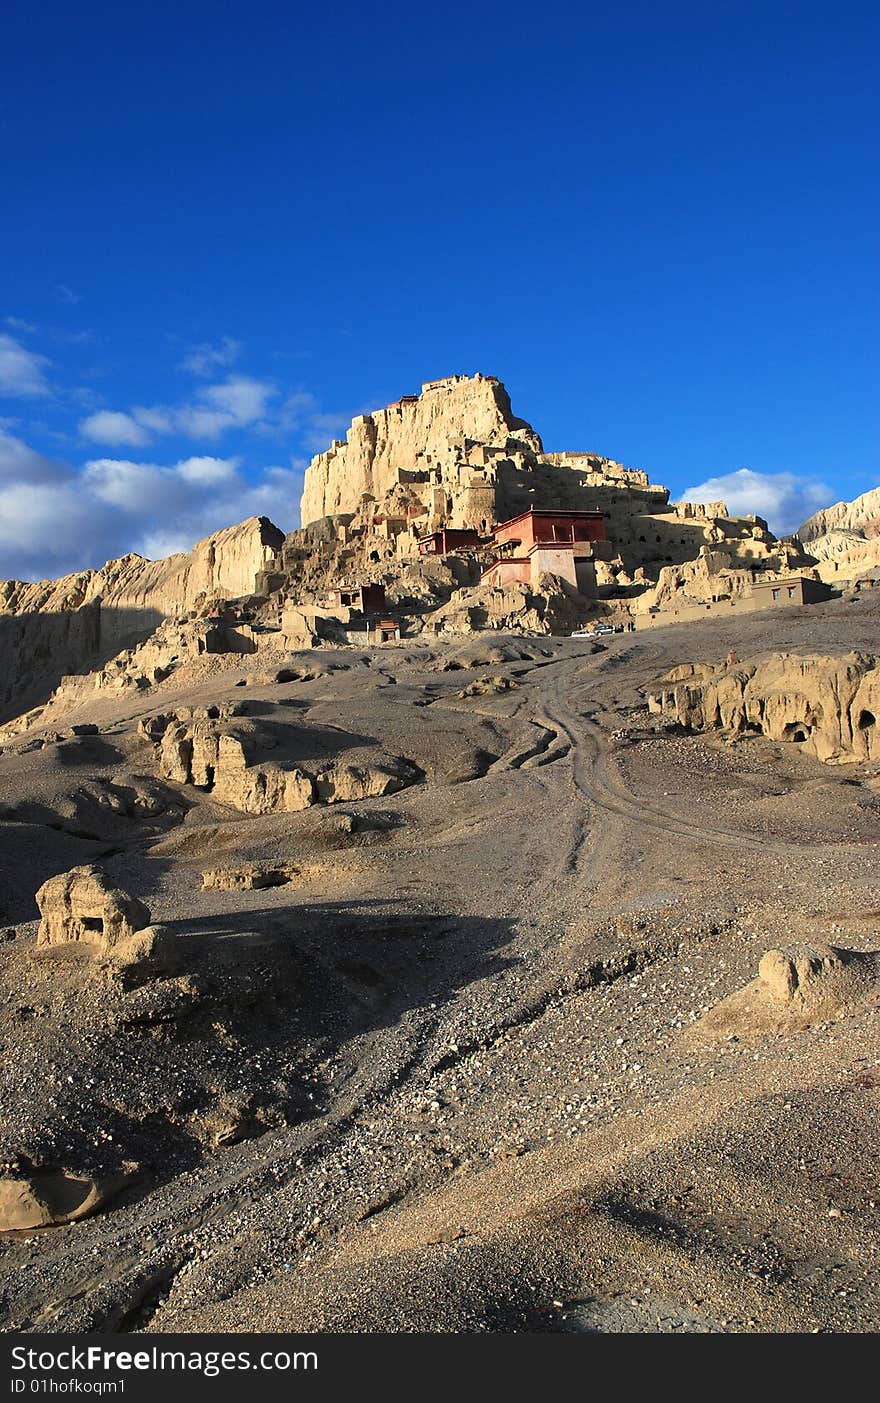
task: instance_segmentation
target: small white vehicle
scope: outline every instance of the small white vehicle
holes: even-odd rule
[[[614,633],[613,627],[607,624],[599,624],[592,627],[574,631],[570,636],[575,639],[592,638],[608,635]]]

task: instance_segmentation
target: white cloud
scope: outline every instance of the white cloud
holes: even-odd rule
[[[788,472],[770,474],[743,468],[724,475],[709,478],[697,485],[686,489],[679,500],[694,503],[724,500],[733,515],[758,515],[767,520],[772,531],[777,535],[792,534],[807,517],[836,500],[834,490],[821,481]]]
[[[200,488],[211,487],[215,492],[241,487],[237,458],[223,459],[207,457],[192,457],[169,467],[117,459],[92,460],[85,465],[81,478],[88,490],[103,502],[136,516],[174,518],[174,513],[204,510]]]
[[[5,333],[0,333],[0,393],[13,397],[37,397],[49,395],[50,389],[43,370],[49,363],[47,358],[29,350],[13,337]]]
[[[79,427],[81,434],[95,442],[113,446],[127,445],[135,447],[144,446],[151,441],[151,434],[146,425],[137,421],[134,416],[120,411],[100,410],[81,421]]]
[[[238,459],[223,459],[202,456],[189,458],[178,465],[176,470],[182,481],[192,485],[217,487],[221,484],[235,482]]]
[[[88,462],[83,470],[81,479],[89,493],[102,502],[132,514],[140,513],[148,514],[158,509],[164,497],[169,506],[168,497],[174,496],[176,506],[178,494],[174,491],[176,480],[174,469],[164,469],[156,465],[115,459],[101,459]]]
[[[134,406],[130,412],[102,410],[82,420],[78,428],[84,437],[109,446],[146,446],[156,435],[178,433],[189,438],[213,441],[226,431],[253,425],[262,419],[276,390],[270,383],[245,376],[238,375],[201,389],[194,402],[173,406]]]
[[[267,383],[246,376],[229,376],[225,382],[207,387],[200,397],[219,412],[230,416],[233,422],[240,425],[248,424],[262,417],[269,401],[275,393],[274,387]]]
[[[173,424],[176,429],[185,436],[197,440],[214,441],[226,431],[237,426],[234,418],[225,412],[195,405],[197,406],[182,406],[174,412]]]
[[[91,564],[89,548],[109,524],[95,509],[95,505],[71,480],[65,483],[13,483],[0,487],[0,573],[8,578],[47,578]]]
[[[153,463],[114,459],[100,459],[87,462],[81,476],[84,491],[102,507],[112,507],[118,515],[115,531],[126,539],[126,547],[152,558],[191,548],[196,541],[219,529],[254,515],[266,515],[282,523],[292,518],[302,482],[301,470],[272,467],[263,469],[255,481],[249,481],[242,473],[238,458],[189,457],[167,467]]]
[[[200,376],[208,376],[216,370],[230,366],[238,359],[241,349],[241,343],[226,335],[218,344],[201,343],[193,347],[180,363],[180,367]]]
[[[152,433],[160,434],[173,432],[173,421],[168,411],[158,407],[133,406],[131,416],[140,427]]]
[[[266,467],[247,477],[237,457],[189,456],[169,465],[118,458],[92,459],[80,470],[41,455],[0,423],[0,578],[42,579],[96,566],[133,550],[152,559],[190,548],[202,537],[254,515],[266,515],[282,526],[293,521],[302,484],[302,465]]]
[[[177,554],[186,554],[191,548],[194,543],[189,533],[184,530],[170,528],[159,529],[144,536],[139,547],[139,553],[150,560],[156,560]]]

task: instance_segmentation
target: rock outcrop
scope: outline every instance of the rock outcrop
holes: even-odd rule
[[[379,500],[399,484],[420,474],[441,491],[455,483],[466,491],[469,478],[478,474],[467,470],[467,444],[497,449],[499,457],[515,444],[541,453],[540,436],[524,421],[513,416],[507,390],[496,378],[479,376],[455,376],[423,385],[420,396],[408,396],[382,410],[355,417],[344,441],[337,441],[324,453],[315,456],[307,470],[301,504],[301,521],[304,526],[328,516],[356,511],[365,493]]]
[[[769,993],[777,1002],[804,1011],[820,1011],[825,1007],[837,1011],[853,1003],[870,992],[880,978],[880,953],[855,951],[828,945],[800,943],[780,949],[769,950],[762,958],[759,965],[759,978]]]
[[[255,517],[215,533],[197,544],[191,552],[152,562],[133,554],[108,562],[99,570],[88,570],[56,580],[30,584],[12,580],[0,581],[0,721],[45,700],[64,675],[100,667],[121,650],[133,648],[148,638],[165,618],[179,619],[219,598],[236,598],[254,593],[258,576],[274,561],[285,535],[265,517]]]
[[[841,531],[857,533],[864,539],[880,536],[880,487],[876,487],[848,502],[841,501],[814,514],[804,522],[798,530],[797,535],[801,541],[811,546],[832,531]]]
[[[695,1029],[694,1037],[750,1037],[804,1027],[838,1018],[880,988],[880,951],[860,951],[819,943],[796,942],[781,948],[771,949],[760,959],[758,978],[714,1006]]]
[[[648,696],[648,709],[693,730],[720,728],[733,732],[756,731],[774,740],[801,743],[805,750],[825,762],[842,763],[880,759],[880,732],[876,723],[880,712],[880,673],[875,656],[854,653],[843,656],[777,654],[757,660],[724,664],[687,664],[672,670]]]
[[[299,873],[299,869],[290,864],[277,864],[271,865],[247,863],[234,867],[225,867],[209,869],[202,872],[202,889],[227,891],[256,890],[285,885],[291,882]]]
[[[153,952],[157,932],[150,925],[150,911],[141,901],[111,883],[101,869],[93,865],[75,868],[51,878],[35,894],[41,918],[37,936],[37,948],[85,944],[97,954],[120,964],[132,964],[147,959]]]
[[[86,673],[76,673],[63,676],[45,704],[29,709],[0,727],[0,743],[35,727],[47,727],[57,720],[61,723],[69,710],[93,698],[95,692],[122,694],[148,690],[171,677],[180,666],[213,655],[230,655],[234,657],[255,653],[257,647],[251,626],[212,616],[207,618],[163,621],[149,637],[132,648],[123,649],[101,667]],[[291,640],[284,636],[284,646],[292,646]]]
[[[214,799],[254,815],[282,812],[298,812],[317,803],[332,803],[386,796],[422,779],[422,771],[409,760],[386,753],[377,747],[352,747],[363,752],[351,758],[332,757],[325,760],[301,759],[302,737],[292,726],[289,736],[240,717],[240,704],[219,708],[191,709],[145,718],[140,724],[141,733],[155,745],[158,772],[162,778],[202,789]]]
[[[77,1221],[99,1210],[128,1181],[129,1175],[120,1175],[105,1179],[96,1179],[80,1174],[57,1169],[9,1173],[0,1178],[0,1232],[33,1230]]]
[[[138,615],[181,617],[207,599],[241,597],[253,593],[257,576],[273,561],[285,535],[265,517],[252,517],[237,525],[225,528],[197,543],[191,552],[151,561],[133,553],[107,563],[98,570],[88,570],[56,580],[30,584],[13,580],[0,581],[0,617],[69,613],[97,603],[102,607],[101,645],[121,647],[138,640]]]
[[[880,565],[880,488],[874,488],[849,502],[842,501],[814,514],[799,529],[797,535],[809,553],[817,562],[819,576],[828,583],[843,582],[877,570]]]

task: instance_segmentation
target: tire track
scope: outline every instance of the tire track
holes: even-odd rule
[[[553,701],[545,703],[546,717],[568,737],[573,758],[573,778],[576,787],[591,803],[608,812],[640,826],[644,826],[689,840],[730,848],[802,858],[805,850],[832,847],[836,853],[864,853],[864,845],[793,842],[770,838],[755,838],[744,832],[702,822],[692,822],[659,806],[646,797],[633,795],[614,772],[603,733],[595,723],[571,710],[562,699],[565,674],[556,678],[553,685]]]

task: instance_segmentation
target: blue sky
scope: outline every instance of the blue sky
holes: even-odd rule
[[[423,6],[277,3],[19,4],[6,6],[0,67],[0,163],[5,210],[0,226],[0,576],[37,577],[96,564],[129,548],[159,555],[257,510],[293,528],[304,463],[357,414],[448,373],[497,373],[550,449],[588,448],[644,469],[679,495],[727,496],[732,509],[764,511],[781,531],[825,503],[877,485],[877,7],[864,4],[580,4]]]

